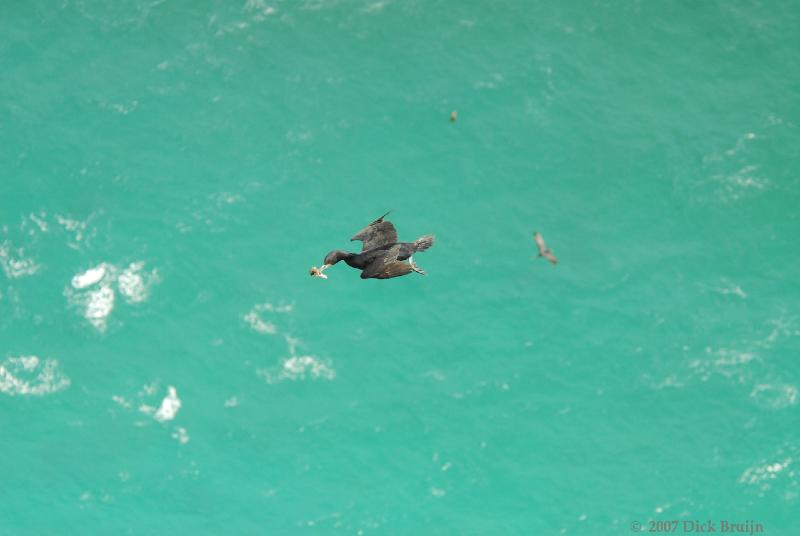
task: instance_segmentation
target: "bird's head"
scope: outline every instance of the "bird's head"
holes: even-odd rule
[[[334,265],[339,262],[345,258],[349,255],[346,251],[338,250],[334,250],[327,254],[324,259],[322,267],[319,269],[322,271],[329,267]]]

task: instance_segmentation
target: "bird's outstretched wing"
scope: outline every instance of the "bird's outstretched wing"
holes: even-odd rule
[[[362,279],[373,278],[383,279],[396,277],[408,274],[414,269],[409,263],[396,260],[400,250],[400,245],[398,244],[387,251],[385,256],[378,257],[363,270],[361,276]]]
[[[362,252],[380,246],[388,244],[392,244],[397,242],[397,233],[392,223],[384,219],[388,212],[377,219],[352,237],[351,241],[359,240],[363,242]]]

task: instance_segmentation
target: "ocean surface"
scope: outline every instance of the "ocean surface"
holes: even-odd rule
[[[771,536],[800,534],[800,68],[800,3],[785,1],[641,1],[193,0],[36,0],[4,3],[0,14],[0,535],[533,534],[626,535],[678,520],[677,535],[699,523],[747,523]],[[436,246],[414,258],[429,275],[365,281],[342,262],[318,280],[307,273],[332,249],[359,249],[348,238],[388,209],[402,241],[435,233]],[[539,230],[560,261],[556,267],[537,257],[532,233]]]

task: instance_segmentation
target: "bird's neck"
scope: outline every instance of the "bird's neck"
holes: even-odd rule
[[[342,260],[347,264],[352,267],[353,265],[353,261],[356,257],[357,255],[356,253],[346,252],[342,252],[344,253],[340,256],[340,260]]]
[[[345,261],[346,263],[350,264],[350,260],[357,254],[352,253],[342,250],[338,250],[335,255],[335,260],[334,264],[335,264],[341,261]]]

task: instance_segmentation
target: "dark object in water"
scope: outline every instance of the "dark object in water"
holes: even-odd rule
[[[434,235],[425,235],[413,242],[397,242],[397,233],[392,223],[384,219],[388,212],[351,237],[351,241],[362,240],[362,251],[358,253],[352,253],[341,250],[335,250],[326,255],[322,265],[319,269],[311,268],[311,276],[326,277],[322,272],[340,261],[344,261],[350,266],[362,271],[361,278],[366,279],[370,278],[385,279],[406,275],[413,271],[422,275],[427,275],[413,261],[412,255],[430,248],[434,243]]]
[[[450,122],[455,123],[457,120],[458,114],[455,110],[451,112],[450,117]]]
[[[540,257],[544,257],[548,260],[554,265],[558,263],[558,261],[549,248],[548,249],[541,234],[535,231],[533,237],[538,247]]]

